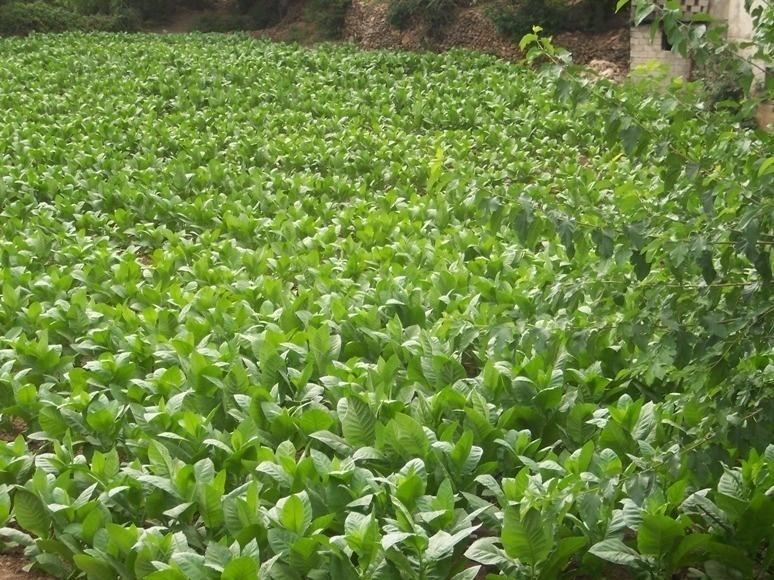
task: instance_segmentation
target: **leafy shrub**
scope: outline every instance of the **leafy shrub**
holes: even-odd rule
[[[248,16],[246,23],[246,27],[259,29],[268,27],[277,23],[286,15],[288,7],[288,0],[238,0],[236,4],[238,11]]]
[[[400,29],[406,28],[414,17],[420,18],[427,24],[429,32],[433,34],[440,32],[440,28],[450,19],[457,4],[457,0],[391,0],[387,13],[388,22],[393,26]]]
[[[267,28],[276,24],[286,15],[288,5],[287,0],[255,0],[247,13],[251,27],[257,29]]]
[[[119,5],[105,13],[101,11],[105,8],[94,4],[85,4],[80,6],[88,12],[84,14],[66,8],[62,6],[41,1],[33,2],[14,2],[0,7],[0,35],[25,35],[33,32],[50,33],[78,31],[135,32],[141,28],[140,16],[132,9],[124,5]]]
[[[418,0],[391,0],[387,12],[387,18],[390,25],[399,29],[405,29],[409,24],[411,19],[417,10]]]
[[[501,34],[508,37],[517,39],[531,31],[533,26],[539,25],[548,33],[556,32],[564,30],[568,27],[570,20],[570,11],[566,3],[562,0],[520,0],[516,2],[506,2],[494,4],[488,11],[489,16]]]
[[[62,32],[70,30],[85,30],[89,28],[88,20],[81,15],[60,6],[52,5],[42,1],[28,3],[16,2],[0,6],[0,34],[7,35],[24,35],[34,32]]]
[[[230,32],[242,30],[250,30],[267,28],[279,22],[282,16],[281,8],[282,4],[277,0],[252,0],[249,5],[245,4],[246,12],[205,14],[196,22],[195,29],[202,32]]]
[[[243,13],[250,11],[257,2],[257,0],[236,0],[236,6],[239,11]]]
[[[311,0],[307,7],[306,14],[307,18],[317,24],[319,33],[325,38],[332,39],[340,38],[343,33],[344,25],[347,10],[352,0]]]
[[[116,0],[69,0],[68,5],[70,7],[75,11],[81,14],[91,15],[94,14],[110,14],[116,7]],[[119,1],[122,6],[123,2]]]
[[[488,14],[500,33],[506,37],[518,39],[532,30],[533,25],[539,25],[548,33],[553,33],[571,30],[596,31],[604,28],[615,14],[615,0],[582,0],[578,2],[570,0],[506,0],[494,4],[488,8]]]
[[[136,32],[142,29],[142,21],[138,13],[134,10],[126,6],[121,6],[114,10],[112,13],[92,16],[89,20],[89,27],[95,30],[110,32]]]
[[[712,107],[720,103],[733,103],[741,100],[753,79],[751,68],[737,58],[734,50],[729,47],[694,61],[694,66],[692,72],[694,78],[701,79],[709,97],[709,103]]]
[[[177,4],[177,0],[123,0],[129,8],[135,9],[142,19],[155,22],[166,22],[170,20],[175,11]]]
[[[233,32],[252,28],[250,19],[241,14],[224,14],[216,13],[214,14],[208,14],[201,16],[194,26],[195,30],[202,32]]]
[[[215,7],[217,0],[178,0],[178,5],[183,6],[190,9],[197,10],[202,10],[211,9]]]

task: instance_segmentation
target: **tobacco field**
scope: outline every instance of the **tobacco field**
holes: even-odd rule
[[[573,98],[572,90],[551,76],[491,57],[457,50],[441,55],[358,51],[345,45],[308,48],[257,41],[246,36],[65,34],[0,40],[0,549],[21,553],[38,569],[60,578],[182,580],[585,578],[768,578],[774,561],[774,299],[772,277],[774,163],[771,135],[690,103],[691,85],[659,92],[641,85],[597,84],[603,98]]]

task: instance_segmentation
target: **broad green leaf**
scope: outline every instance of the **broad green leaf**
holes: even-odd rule
[[[519,560],[529,566],[535,566],[544,561],[552,550],[552,539],[551,534],[539,511],[535,509],[529,510],[522,519],[517,508],[510,507],[505,510],[505,515],[502,533],[502,544],[507,554],[511,557]]]
[[[287,529],[301,535],[307,530],[312,521],[312,509],[308,498],[305,492],[288,497],[281,509],[280,522]]]
[[[350,445],[359,446],[367,446],[373,444],[375,432],[375,418],[368,404],[360,399],[355,397],[346,399],[346,410],[342,419],[342,430],[344,437]]]
[[[710,534],[690,534],[682,538],[672,554],[671,559],[674,568],[682,567],[688,565],[693,562],[700,562],[706,547],[711,538]]]
[[[185,575],[189,580],[207,580],[208,576],[208,572],[204,565],[205,560],[204,556],[190,551],[174,553],[171,557],[171,561],[173,561]]]
[[[450,580],[473,580],[478,577],[478,575],[481,569],[481,566],[472,566],[452,576]]]
[[[761,164],[758,171],[758,176],[762,177],[771,173],[774,172],[774,155],[764,160]]]
[[[589,550],[590,553],[606,561],[625,566],[635,566],[640,563],[642,559],[638,552],[628,546],[618,539],[607,539],[593,545]]]
[[[243,580],[249,578],[257,578],[258,576],[259,568],[257,562],[253,559],[249,557],[241,557],[231,560],[225,567],[221,576],[221,580]]]
[[[672,550],[675,544],[684,534],[682,525],[675,520],[667,516],[650,514],[645,514],[642,519],[642,522],[638,529],[637,536],[637,543],[640,553],[660,556]]]
[[[498,539],[496,538],[487,537],[476,540],[465,552],[465,557],[475,562],[489,566],[495,566],[499,567],[508,562],[509,558],[503,550],[497,547]]]
[[[22,488],[17,488],[14,493],[14,516],[18,524],[24,529],[40,537],[44,537],[48,536],[51,523],[51,518],[45,506],[38,496],[26,489]]]
[[[118,577],[112,567],[106,562],[97,559],[91,555],[83,554],[76,554],[73,558],[74,563],[80,570],[84,572],[89,580],[109,580]]]
[[[587,538],[582,536],[574,536],[560,539],[555,549],[554,549],[545,563],[541,568],[540,578],[546,580],[560,577],[567,566],[570,559],[574,556],[580,556],[588,544]]]

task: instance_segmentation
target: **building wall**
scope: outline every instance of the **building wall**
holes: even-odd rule
[[[668,66],[670,75],[688,77],[691,71],[690,61],[670,51],[663,51],[661,45],[661,39],[658,34],[651,43],[649,24],[631,29],[630,52],[630,68],[634,68],[655,61],[660,62]],[[727,25],[729,39],[735,41],[749,40],[752,36],[753,28],[751,18],[745,9],[743,0],[687,0],[683,0],[683,7],[686,14],[707,10],[714,19]],[[769,0],[756,0],[761,3]]]
[[[632,28],[630,35],[630,68],[632,69],[654,62],[662,63],[668,67],[669,75],[674,77],[681,76],[687,78],[692,70],[690,60],[683,57],[678,53],[662,49],[662,41],[660,33],[656,35],[651,42],[650,24]]]
[[[741,42],[751,40],[753,35],[753,22],[751,17],[745,9],[745,4],[744,0],[711,0],[711,7],[710,14],[716,19],[723,22],[727,25],[727,35],[730,41]],[[759,68],[753,68],[753,73],[758,81],[764,81],[763,63],[758,62]],[[749,57],[756,51],[751,47],[741,49],[741,54]],[[753,3],[753,7],[762,5],[769,0],[757,0]]]
[[[733,40],[746,40],[752,38],[753,30],[753,26],[752,19],[745,9],[743,0],[729,0],[727,16],[728,32],[728,37]]]
[[[728,17],[729,9],[729,2],[736,2],[736,0],[711,0],[709,7],[709,14],[715,19],[721,21],[727,21]]]

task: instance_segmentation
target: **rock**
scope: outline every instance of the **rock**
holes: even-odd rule
[[[587,66],[594,71],[599,77],[611,80],[620,80],[625,74],[617,64],[607,60],[599,59],[594,59],[589,62]]]

